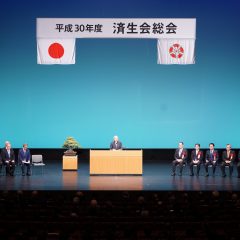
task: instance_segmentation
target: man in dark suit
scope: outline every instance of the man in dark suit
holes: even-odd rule
[[[6,166],[6,175],[9,175],[14,176],[15,164],[15,155],[13,149],[11,148],[11,144],[8,142],[7,141],[5,145],[6,147],[2,149],[1,154],[3,164]]]
[[[122,143],[119,141],[118,136],[114,136],[113,140],[110,145],[110,150],[122,150]]]
[[[27,144],[23,144],[23,148],[19,149],[18,156],[18,163],[21,167],[22,171],[22,176],[25,176],[25,168],[27,168],[27,176],[30,176],[30,167],[31,161],[30,163],[31,158],[30,149],[29,151],[28,146]]]
[[[233,168],[235,157],[235,153],[232,149],[231,151],[231,145],[229,144],[226,145],[226,149],[227,150],[223,151],[222,156],[222,161],[221,165],[222,177],[226,177],[225,168],[225,166],[228,166],[229,168],[229,176],[231,177],[233,172]]]
[[[203,153],[200,149],[200,144],[198,143],[196,144],[195,145],[195,150],[192,150],[191,155],[190,172],[190,176],[194,176],[193,169],[194,164],[196,167],[197,165],[197,176],[199,176],[200,168],[200,167],[202,163],[203,157]]]
[[[179,165],[179,172],[180,170],[179,175],[180,177],[182,174],[183,166],[186,162],[187,156],[187,151],[184,147],[184,143],[183,142],[179,142],[178,147],[175,151],[174,158],[175,159],[172,163],[172,176],[175,176],[176,174],[176,166]]]
[[[5,149],[8,143],[11,143],[9,141],[5,141],[5,146],[4,147],[1,151],[0,156],[0,174],[4,165],[3,161],[2,156],[3,149]]]
[[[215,173],[218,160],[219,156],[218,155],[218,151],[214,149],[215,145],[214,143],[210,143],[209,146],[209,150],[207,150],[205,158],[205,165],[206,177],[208,177],[209,176],[208,169],[209,166],[212,166],[213,170],[213,176],[215,176]]]

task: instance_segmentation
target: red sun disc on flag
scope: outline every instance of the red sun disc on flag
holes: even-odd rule
[[[56,59],[61,58],[64,54],[64,49],[62,45],[58,43],[54,43],[50,45],[48,49],[48,52],[51,57]]]
[[[183,56],[184,52],[184,51],[183,47],[179,44],[175,43],[177,44],[173,44],[169,49],[169,53],[171,57],[176,58],[181,58]]]

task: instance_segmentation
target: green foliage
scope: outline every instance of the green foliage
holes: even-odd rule
[[[65,148],[70,149],[74,149],[81,148],[80,144],[72,137],[67,137],[67,138],[64,143],[62,147]]]

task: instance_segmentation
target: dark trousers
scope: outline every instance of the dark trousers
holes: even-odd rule
[[[194,165],[197,166],[197,175],[199,175],[201,163],[200,162],[196,163],[195,163],[192,161],[191,160],[190,167],[190,172],[192,176],[193,174],[193,167]]]
[[[215,174],[217,163],[218,162],[213,163],[212,161],[207,161],[209,162],[205,163],[205,170],[207,174],[208,172],[208,166],[212,166],[213,172],[213,174]]]
[[[15,162],[11,161],[5,163],[6,167],[6,175],[10,175],[13,176],[14,175],[15,167]]]
[[[231,162],[232,163],[227,163],[223,161],[221,164],[221,167],[222,175],[226,175],[225,168],[225,166],[229,166],[229,175],[232,176],[233,170],[233,163]]]
[[[172,163],[172,172],[175,173],[176,171],[176,166],[180,165],[179,166],[179,169],[181,175],[183,170],[183,165],[186,163],[183,161],[179,162],[176,160],[175,159]]]
[[[240,177],[240,163],[239,161],[237,165],[238,177]]]
[[[22,171],[22,175],[25,175],[25,167],[27,170],[27,175],[30,175],[30,164],[28,164],[22,163],[21,166]]]

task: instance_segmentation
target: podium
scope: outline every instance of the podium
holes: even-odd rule
[[[119,175],[123,174],[134,175],[142,175],[143,170],[142,169],[142,150],[119,150],[115,151],[111,150],[90,150],[90,175],[111,174],[115,174]]]
[[[62,169],[65,170],[77,170],[78,168],[78,157],[77,155],[75,156],[63,156],[63,160]]]

